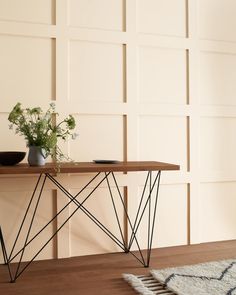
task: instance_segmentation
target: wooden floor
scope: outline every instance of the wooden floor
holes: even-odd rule
[[[6,266],[0,264],[0,294],[3,295],[60,295],[78,295],[132,295],[136,294],[122,278],[122,273],[144,274],[148,273],[149,269],[143,267],[136,261],[132,255],[123,253],[111,254],[88,256],[57,260],[38,261],[33,263],[29,269],[20,277],[16,283],[9,283],[8,279]],[[188,246],[154,249],[152,253],[151,268],[162,268],[203,262],[236,257],[236,241],[228,241],[224,242],[219,242]]]

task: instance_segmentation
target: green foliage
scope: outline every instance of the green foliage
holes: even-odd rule
[[[58,124],[55,123],[58,113],[55,112],[55,104],[51,103],[47,111],[45,112],[39,107],[22,109],[21,103],[18,102],[14,107],[10,113],[8,119],[11,123],[9,127],[12,130],[15,124],[15,130],[16,134],[23,135],[27,143],[27,146],[38,146],[42,148],[45,152],[46,156],[51,155],[56,161],[60,161],[64,159],[69,159],[61,151],[57,144],[59,139],[65,141],[70,137],[75,140],[77,134],[72,132],[76,125],[74,117],[70,115]]]

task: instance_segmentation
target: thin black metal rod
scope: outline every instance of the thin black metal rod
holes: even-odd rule
[[[94,222],[98,227],[114,241],[124,252],[125,250],[125,248],[123,246],[122,242],[107,228],[89,211],[76,199],[74,199],[72,195],[59,183],[52,177],[50,179],[64,194],[78,206],[81,206],[81,208],[80,208],[84,214]]]
[[[147,175],[144,186],[142,193],[142,194],[139,205],[136,215],[136,216],[133,227],[135,229],[141,207],[145,193],[145,192],[147,185],[148,179],[150,175],[150,170],[147,174]],[[131,242],[132,240],[133,242],[133,237],[134,231],[132,231],[129,244],[128,247],[130,249],[132,245]]]
[[[159,192],[160,181],[161,175],[161,171],[159,171],[158,182],[157,184],[156,195],[154,209],[154,213],[152,225],[151,236],[150,240],[150,244],[148,248],[148,253],[147,266],[149,266],[151,254],[152,248],[153,235],[154,233],[155,221],[157,208],[157,204]]]
[[[10,261],[14,250],[19,237],[25,221],[32,202],[38,186],[40,182],[42,175],[41,173],[39,176],[35,187],[30,200],[25,213],[21,224],[19,229],[15,240],[11,251],[9,257],[9,259]]]
[[[32,227],[34,220],[38,207],[42,194],[43,190],[46,180],[47,176],[45,174],[43,181],[39,194],[36,204],[31,220],[27,234],[25,240],[22,252],[21,253],[17,268],[16,270],[15,277],[16,278],[19,271],[22,260],[28,240]]]
[[[138,249],[139,252],[142,259],[144,266],[145,264],[145,260],[144,258],[140,247],[135,233],[134,234],[134,229],[133,227],[128,213],[123,199],[117,182],[115,176],[113,172],[112,171],[112,176],[116,186],[116,188],[118,192],[121,202],[122,202],[125,213],[132,232],[132,236],[133,235],[137,245]],[[129,252],[130,251],[130,247],[128,247]]]
[[[71,201],[62,208],[48,223],[44,226],[27,242],[26,246],[28,246],[42,231],[58,217],[72,202],[73,201]],[[91,182],[95,180],[96,178],[100,173],[100,172],[94,176],[76,196],[72,198],[76,198],[85,188],[91,184]],[[11,262],[13,260],[22,252],[23,248],[22,248],[10,259],[8,260]],[[49,179],[51,180],[51,176],[50,174],[46,174]]]
[[[0,226],[0,239],[3,255],[5,265],[7,265],[8,271],[10,277],[10,281],[13,282],[12,274],[11,272],[10,265],[6,249],[4,240],[2,230]]]
[[[148,196],[145,204],[141,215],[137,225],[135,229],[134,230],[135,235],[137,232],[143,217],[145,211],[148,203],[149,202],[149,198],[151,198],[152,193],[157,180],[160,174],[160,171],[159,171],[155,178],[155,179],[150,192]],[[132,245],[134,238],[131,240],[130,238],[130,244],[132,247]]]
[[[109,181],[108,176],[106,179],[110,195],[112,201],[113,207],[115,214],[119,229],[121,237],[123,241],[123,243],[125,250],[127,250],[126,247],[124,236],[122,231],[119,218],[116,207],[112,192]],[[105,175],[107,174],[105,171]]]
[[[1,227],[0,228],[0,241],[3,255],[4,261],[5,266],[7,263],[7,259],[5,254],[6,254],[4,250],[5,250],[4,244],[4,240]]]
[[[149,198],[149,206],[148,221],[148,236],[147,249],[149,249],[150,239],[150,227],[151,211],[151,198]],[[152,180],[152,173],[150,170],[150,177],[149,188],[149,192],[151,192]],[[147,252],[147,261],[148,259],[148,250]]]

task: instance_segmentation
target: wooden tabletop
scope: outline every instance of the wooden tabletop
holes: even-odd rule
[[[181,168],[177,165],[167,163],[152,161],[131,161],[123,162],[119,161],[112,164],[99,164],[92,162],[60,163],[60,167],[58,170],[56,165],[52,163],[48,163],[43,166],[30,166],[27,164],[20,164],[13,166],[0,166],[0,175],[7,174],[31,174],[50,173],[54,173],[59,170],[60,173],[80,173],[103,172],[108,172],[112,171],[117,172],[142,171],[147,171],[170,170],[178,170]]]

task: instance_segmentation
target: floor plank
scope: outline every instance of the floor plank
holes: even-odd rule
[[[122,273],[145,274],[150,270],[142,267],[132,255],[123,253],[115,253],[113,254],[95,255],[56,260],[36,261],[30,267],[15,283],[8,283],[7,267],[0,264],[0,294],[3,295],[58,295],[90,295],[94,294],[101,295],[132,295],[136,294],[122,278]],[[150,268],[161,268],[191,264],[236,257],[236,241],[219,242],[202,244],[187,246],[183,246],[155,249],[153,250],[151,264]]]

